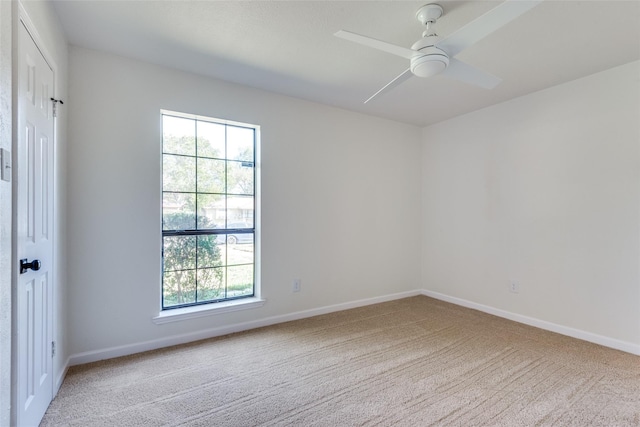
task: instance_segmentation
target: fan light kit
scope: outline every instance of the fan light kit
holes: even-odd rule
[[[440,74],[486,89],[494,89],[502,80],[455,58],[459,53],[518,17],[539,4],[543,0],[507,0],[483,15],[459,29],[447,37],[440,39],[431,28],[444,13],[442,6],[435,4],[427,4],[416,11],[416,17],[426,28],[421,39],[416,42],[409,48],[398,46],[376,39],[343,30],[336,32],[335,36],[408,59],[409,67],[389,83],[364,102],[367,103],[377,96],[391,89],[414,75],[418,77],[427,78]]]
[[[446,53],[435,47],[428,47],[420,52],[425,54],[422,56],[416,56],[411,59],[411,64],[410,69],[413,74],[419,77],[430,77],[440,73],[446,69],[449,64],[449,59]]]

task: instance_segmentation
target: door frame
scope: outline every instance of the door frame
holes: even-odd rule
[[[56,86],[57,66],[38,31],[36,26],[30,18],[21,1],[16,1],[12,10],[12,26],[11,30],[12,44],[12,109],[14,113],[12,117],[12,173],[11,252],[11,303],[12,307],[11,368],[11,425],[17,425],[17,405],[18,367],[16,361],[18,349],[17,332],[18,332],[17,315],[18,268],[17,243],[15,238],[17,214],[17,167],[19,163],[18,158],[18,133],[19,95],[18,91],[19,63],[19,36],[20,26],[24,25],[53,74],[53,81],[52,96],[56,97]],[[58,140],[58,128],[56,116],[53,120],[53,186],[52,201],[54,205],[52,223],[52,238],[53,242],[52,251],[51,275],[52,297],[51,305],[52,337],[54,341],[58,335],[57,314],[57,284],[56,267],[57,263],[56,244],[57,239],[56,214],[56,204]],[[58,372],[54,357],[52,365],[52,399],[57,391]]]

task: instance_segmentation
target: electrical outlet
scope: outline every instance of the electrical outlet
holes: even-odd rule
[[[301,280],[299,279],[295,279],[293,280],[292,291],[295,292],[300,292],[301,290]]]
[[[520,291],[520,285],[518,282],[512,281],[511,281],[509,285],[509,291],[513,293],[519,293]]]

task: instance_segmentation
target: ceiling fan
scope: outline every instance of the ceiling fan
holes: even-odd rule
[[[435,23],[443,14],[443,8],[437,4],[428,4],[417,10],[416,17],[426,28],[421,39],[416,42],[409,48],[398,46],[379,40],[344,30],[336,31],[335,36],[405,58],[410,60],[410,67],[365,101],[367,103],[379,95],[391,89],[413,76],[422,77],[429,77],[440,74],[486,89],[492,89],[500,83],[501,79],[455,58],[459,53],[518,17],[539,4],[542,0],[507,0],[496,7],[441,40],[432,28]]]

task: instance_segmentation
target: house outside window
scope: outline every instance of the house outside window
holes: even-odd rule
[[[257,126],[162,110],[162,310],[228,301],[256,296],[256,250],[256,155],[259,133]]]

